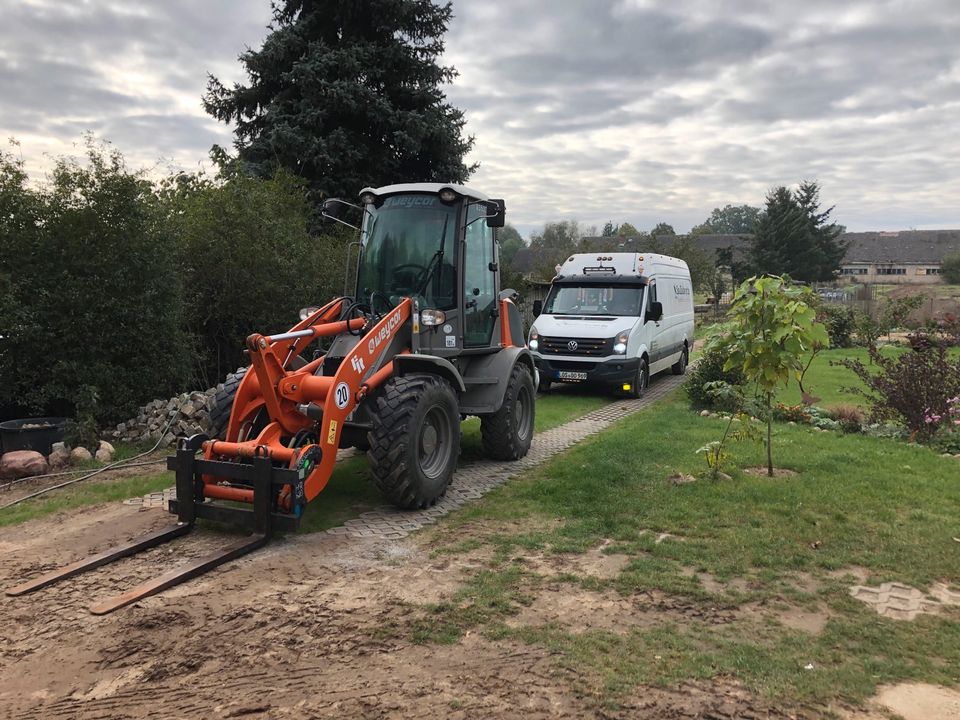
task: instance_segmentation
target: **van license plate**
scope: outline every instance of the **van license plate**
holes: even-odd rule
[[[557,377],[561,380],[580,381],[585,381],[587,378],[587,372],[558,371]]]

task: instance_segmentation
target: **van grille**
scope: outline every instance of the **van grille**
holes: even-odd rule
[[[603,356],[612,354],[612,339],[599,338],[540,337],[540,351],[544,354],[591,356]],[[576,343],[576,348],[571,348],[570,343]]]

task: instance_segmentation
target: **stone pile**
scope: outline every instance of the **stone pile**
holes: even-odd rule
[[[148,403],[140,408],[137,415],[126,422],[118,424],[111,435],[114,440],[133,443],[154,443],[161,441],[160,447],[166,447],[172,444],[177,437],[210,431],[210,412],[214,405],[217,386],[208,390],[182,394],[166,400],[160,399]]]

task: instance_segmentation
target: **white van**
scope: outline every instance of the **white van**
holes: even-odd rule
[[[611,388],[638,398],[647,387],[651,375],[669,368],[677,375],[685,372],[694,335],[693,290],[688,265],[680,259],[653,253],[574,254],[561,267],[543,304],[534,303],[535,322],[530,329],[528,343],[539,373],[541,389],[547,390],[553,382],[589,383]]]

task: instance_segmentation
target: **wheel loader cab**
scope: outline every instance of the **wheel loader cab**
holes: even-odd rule
[[[502,222],[502,202],[490,200],[481,194],[463,187],[418,185],[399,185],[362,191],[361,198],[364,210],[355,298],[375,315],[382,315],[395,307],[404,297],[411,297],[421,314],[420,339],[421,352],[443,357],[458,355],[465,348],[489,348],[498,343],[494,331],[498,315],[498,292],[497,251],[493,228]]]

